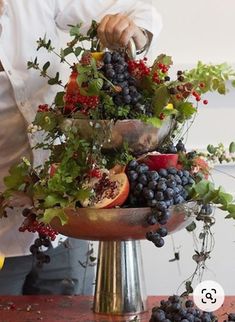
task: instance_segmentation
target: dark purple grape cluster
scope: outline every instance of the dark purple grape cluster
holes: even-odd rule
[[[152,214],[147,219],[148,225],[154,225],[156,224],[165,225],[170,217],[170,212],[169,207],[175,205],[183,203],[187,200],[188,196],[187,187],[192,185],[194,183],[194,179],[187,170],[181,170],[171,167],[167,169],[161,169],[158,171],[151,171],[147,165],[143,163],[139,163],[135,160],[133,160],[128,164],[127,171],[127,175],[130,182],[130,192],[128,200],[128,204],[132,207],[143,207],[147,206],[152,208]],[[146,238],[154,243],[157,247],[161,247],[165,244],[163,238],[168,234],[164,227],[160,227],[157,231],[147,233]]]
[[[125,116],[132,119],[135,114],[148,112],[143,104],[141,104],[142,96],[139,92],[136,86],[136,79],[129,73],[128,69],[128,65],[125,59],[125,55],[115,51],[111,52],[105,52],[103,59],[104,66],[103,64],[102,70],[106,78],[114,85],[120,87],[120,91],[111,91],[114,103],[118,106],[122,106],[129,105],[132,107],[129,112],[129,115]],[[103,90],[107,90],[111,89],[111,84],[108,82],[104,82]]]
[[[152,310],[152,314],[149,322],[207,322],[217,322],[218,320],[216,316],[211,312],[205,312],[201,311],[195,307],[193,301],[189,300],[185,300],[177,295],[172,295],[167,300],[163,300],[160,302],[160,306],[154,307]]]
[[[157,151],[161,153],[168,154],[175,154],[181,152],[186,152],[186,149],[184,144],[182,140],[179,140],[175,146],[172,142],[166,145],[163,145],[158,148]]]
[[[35,258],[37,262],[37,266],[40,267],[45,263],[49,263],[50,261],[50,256],[46,254],[41,250],[42,246],[46,247],[44,248],[48,248],[52,245],[48,236],[42,235],[40,234],[38,238],[35,239],[34,244],[33,243],[30,247],[30,251]]]

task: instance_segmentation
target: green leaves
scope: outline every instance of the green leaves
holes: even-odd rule
[[[198,111],[197,110],[193,105],[191,102],[182,102],[184,103],[180,103],[177,107],[178,112],[179,110],[179,118],[178,118],[180,122],[182,122],[186,120],[191,118],[193,114],[194,114]]]
[[[27,177],[31,176],[30,175],[30,173],[31,167],[29,163],[22,160],[20,163],[12,166],[9,171],[9,175],[4,178],[4,182],[6,186],[8,189],[21,190],[25,187],[25,185],[27,182]]]
[[[153,117],[149,118],[145,118],[144,120],[147,124],[151,124],[153,126],[157,128],[160,128],[162,126],[163,122],[163,121],[156,117]]]
[[[62,92],[57,92],[56,96],[55,97],[54,102],[57,107],[61,107],[64,106],[64,97],[65,93],[64,91]]]
[[[34,124],[39,126],[45,131],[49,132],[56,128],[57,124],[57,120],[56,116],[53,112],[49,111],[50,112],[38,112],[36,115],[35,119]]]
[[[45,210],[43,217],[40,221],[46,224],[50,224],[51,220],[56,217],[58,217],[62,225],[66,224],[68,222],[68,218],[66,214],[65,213],[64,209],[56,208],[50,208]]]
[[[209,91],[216,91],[220,94],[226,94],[227,90],[226,84],[230,78],[233,85],[234,81],[235,80],[231,80],[235,77],[235,73],[231,66],[226,63],[219,64],[215,65],[209,64],[205,64],[199,61],[197,65],[194,69],[184,72],[185,81],[191,82],[197,86],[197,90],[201,93],[205,93]],[[202,87],[198,86],[201,82],[205,85]]]
[[[191,232],[195,230],[196,228],[196,223],[193,221],[191,224],[186,227],[186,230],[189,232]]]
[[[196,200],[203,204],[205,204],[212,203],[216,205],[222,210],[229,212],[228,218],[234,217],[235,220],[235,204],[231,203],[233,202],[233,196],[230,194],[225,192],[223,188],[220,185],[220,187],[216,189],[213,183],[207,180],[204,179],[198,182],[199,183],[194,184],[190,191],[190,196],[192,200]]]
[[[166,86],[164,84],[156,89],[152,100],[152,104],[154,112],[154,116],[159,117],[159,116],[163,109],[168,103],[170,96],[169,92]]]
[[[230,143],[229,148],[229,152],[231,153],[235,153],[235,142],[234,141]]]
[[[81,35],[80,29],[81,27],[81,22],[80,24],[74,25],[70,25],[70,27],[71,27],[69,32],[70,34],[70,36],[75,37],[80,37]]]
[[[51,85],[61,85],[62,83],[62,82],[59,78],[60,76],[58,71],[53,79],[51,76],[49,80],[48,79],[48,84]]]
[[[72,47],[68,47],[64,49],[61,49],[60,52],[61,61],[62,63],[65,59],[65,57],[72,53],[73,53],[73,49]]]
[[[87,94],[92,96],[95,95],[99,95],[101,88],[102,90],[103,84],[104,82],[102,78],[96,78],[98,79],[94,79],[90,81],[88,87]]]

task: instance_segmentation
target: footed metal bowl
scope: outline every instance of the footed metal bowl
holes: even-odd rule
[[[112,120],[105,120],[95,121],[84,119],[68,119],[63,122],[62,126],[62,130],[65,131],[72,128],[80,137],[86,140],[95,142],[105,150],[116,149],[121,148],[126,142],[131,152],[138,154],[142,154],[156,149],[157,147],[169,133],[173,126],[173,122],[169,117],[163,124],[161,128],[157,128],[150,124],[148,124],[139,120],[119,120],[115,122]]]
[[[146,232],[157,229],[158,225],[151,226],[146,223],[147,216],[151,214],[151,208],[121,208],[105,209],[83,208],[79,208],[75,210],[67,208],[66,213],[68,217],[68,223],[62,226],[58,218],[54,218],[51,223],[52,227],[62,234],[70,237],[89,240],[112,241],[121,241],[145,239]],[[192,221],[196,204],[193,202],[173,206],[170,208],[171,214],[170,218],[165,226],[168,228],[169,233],[174,233],[189,225]]]

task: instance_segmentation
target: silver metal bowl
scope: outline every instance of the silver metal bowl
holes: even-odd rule
[[[62,234],[70,237],[89,240],[112,241],[116,240],[117,241],[134,240],[145,239],[145,233],[158,228],[158,225],[151,226],[146,223],[147,216],[151,214],[151,209],[147,207],[145,208],[121,208],[105,209],[83,208],[79,208],[75,210],[71,209],[66,209],[66,214],[68,217],[68,223],[62,226],[58,218],[54,218],[51,223],[52,227]],[[194,212],[196,205],[194,202],[177,205],[170,207],[171,215],[166,226],[170,234],[180,230],[188,225],[192,222]]]
[[[119,120],[115,122],[112,120],[101,120],[93,121],[85,119],[68,119],[64,121],[61,128],[65,132],[72,129],[77,135],[86,140],[95,142],[104,149],[117,149],[121,147],[127,142],[130,152],[137,154],[142,154],[156,149],[163,140],[169,133],[173,126],[173,122],[169,117],[163,124],[161,128],[157,128],[150,124],[148,124],[139,120]]]

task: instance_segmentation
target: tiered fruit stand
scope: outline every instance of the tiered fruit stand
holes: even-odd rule
[[[126,208],[102,209],[82,208],[75,210],[67,211],[68,219],[68,223],[62,226],[57,218],[53,219],[52,226],[64,235],[76,238],[91,240],[99,240],[98,262],[96,280],[95,294],[93,310],[97,313],[119,315],[135,315],[146,311],[146,296],[140,244],[140,240],[145,238],[146,231],[149,231],[149,225],[146,224],[146,218],[151,212],[151,208]],[[171,207],[171,216],[166,226],[167,226],[169,233],[173,233],[189,225],[192,220],[195,207],[195,203],[190,203],[183,205],[179,205]],[[157,224],[153,228],[157,229]]]

